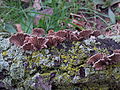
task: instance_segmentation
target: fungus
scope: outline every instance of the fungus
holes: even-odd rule
[[[88,59],[87,64],[93,65],[97,60],[98,62],[98,60],[103,58],[104,54],[99,53],[97,54],[96,54],[92,56]]]
[[[30,49],[38,50],[44,48],[46,48],[48,46],[56,46],[60,43],[66,40],[71,41],[78,41],[84,39],[85,39],[91,36],[92,35],[97,36],[101,33],[97,33],[100,31],[84,30],[86,31],[77,32],[79,31],[62,30],[57,31],[59,32],[54,32],[54,30],[49,30],[47,36],[45,37],[39,37],[41,36],[45,34],[45,33],[44,29],[40,28],[36,28],[32,30],[32,35],[28,35],[23,33],[18,33],[10,37],[10,42],[17,45],[18,46],[23,46],[21,47],[25,50],[32,50]]]
[[[68,30],[60,30],[57,32],[52,31],[54,30],[50,30],[48,33],[49,36],[52,35],[60,37],[66,40],[77,41],[79,40],[79,37],[78,39],[77,34],[72,31]]]
[[[34,45],[30,43],[25,43],[22,47],[22,49],[26,51],[27,50],[32,50],[30,51],[34,50]]]
[[[73,41],[78,41],[80,39],[78,38],[76,33],[74,33],[74,31],[65,30],[67,31],[66,39]]]
[[[96,30],[92,32],[91,35],[96,37],[102,34],[101,33],[101,32],[97,30]]]
[[[101,70],[105,69],[105,66],[110,64],[110,59],[106,56],[105,56],[101,59],[100,59],[93,64],[93,67],[97,70]]]
[[[112,59],[111,60],[112,65],[113,64],[119,62],[120,62],[120,53],[113,53],[113,54],[108,56],[108,58]]]
[[[78,36],[80,39],[81,37],[85,39],[90,37],[90,36],[93,31],[91,30],[83,30],[85,31],[81,31]]]
[[[45,33],[44,29],[40,28],[34,28],[32,31],[32,35],[39,36],[46,34]]]
[[[78,36],[79,38],[83,38],[86,39],[90,37],[91,36],[95,36],[96,37],[102,34],[101,33],[101,32],[97,30],[94,31],[90,30],[83,30],[85,31],[81,31]]]
[[[43,48],[47,48],[46,42],[47,44],[48,39],[47,39],[43,37],[39,37],[35,36],[37,37],[30,36],[26,34],[22,33],[18,33],[10,37],[10,39],[9,39],[11,43],[16,44],[14,45],[20,46],[25,50],[33,50],[31,49],[36,50],[38,50]]]
[[[88,59],[87,64],[91,64],[96,70],[102,70],[106,67],[105,66],[109,65],[116,64],[119,62],[120,62],[120,53],[117,52],[120,50],[114,50],[115,53],[112,54],[107,56],[103,54],[99,54],[99,53],[92,56]]]
[[[30,37],[26,36],[24,41],[24,45],[26,42],[27,44],[29,40],[30,42],[30,39],[33,37],[29,36]]]
[[[49,30],[48,32],[48,36],[51,35],[55,35],[55,34],[54,30]]]
[[[72,33],[69,38],[69,39],[73,41],[77,41],[82,38],[78,38],[75,34]]]
[[[59,30],[59,31],[55,33],[55,35],[60,37],[65,38],[67,34],[67,31],[63,30]]]
[[[113,53],[120,53],[120,49],[115,49],[117,50],[113,50]]]
[[[95,70],[103,70],[105,68],[106,64],[105,60],[103,59],[102,59],[98,60],[98,61],[94,63],[93,68],[94,66]]]
[[[29,37],[27,42],[32,44],[33,45],[35,50],[38,50],[43,48],[47,48],[46,42],[47,44],[48,39],[47,39],[43,37],[30,37],[30,39]]]
[[[65,40],[64,38],[57,36],[56,36],[52,35],[54,36],[49,36],[45,37],[48,39],[47,45],[50,46],[57,46],[57,45]]]
[[[22,33],[18,33],[16,34],[11,36],[9,40],[10,40],[10,42],[18,46],[22,46],[24,43],[25,38],[28,37],[29,37],[29,35]]]

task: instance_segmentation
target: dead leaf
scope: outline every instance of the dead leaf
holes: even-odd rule
[[[86,23],[87,22],[81,21],[79,21],[75,19],[73,19],[72,23],[80,27],[84,27]]]
[[[53,8],[47,8],[49,9],[45,9],[39,12],[40,13],[42,14],[37,15],[34,20],[34,24],[37,25],[38,25],[39,20],[44,16],[47,15],[52,15],[53,13]],[[43,15],[44,14],[46,15]]]
[[[75,24],[77,30],[80,31],[81,31],[84,26],[85,26],[86,22],[84,21],[79,21],[75,19],[73,19],[72,22],[72,24],[69,23],[68,26],[70,27],[74,27]],[[77,28],[78,27],[80,28]]]
[[[15,24],[16,28],[18,32],[23,33],[23,31],[20,24]]]
[[[84,17],[83,16],[78,14],[70,13],[70,16],[74,17],[75,19],[75,17],[80,18]]]
[[[40,10],[41,9],[41,5],[40,4],[41,0],[34,0],[33,8],[35,8],[35,10]]]

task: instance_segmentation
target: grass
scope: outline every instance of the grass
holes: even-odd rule
[[[13,0],[6,0],[1,2],[3,2],[2,4],[4,5],[0,6],[0,18],[3,19],[3,22],[0,23],[1,27],[0,25],[1,30],[4,30],[5,28],[4,24],[13,24],[11,25],[18,23],[22,24],[22,27],[25,32],[30,33],[31,33],[31,29],[35,27],[39,27],[43,28],[47,31],[51,29],[55,30],[56,31],[60,30],[61,29],[65,29],[66,27],[66,25],[62,26],[61,27],[61,23],[66,22],[70,21],[69,20],[70,11],[71,12],[75,12],[73,13],[77,12],[78,6],[80,6],[75,3],[76,0],[72,0],[74,1],[71,3],[65,2],[65,0],[51,0],[51,2],[45,1],[47,2],[42,2],[43,6],[44,9],[48,7],[53,8],[54,8],[53,11],[54,12],[53,15],[46,18],[42,18],[39,22],[39,24],[37,26],[33,24],[34,16],[30,16],[32,15],[34,15],[39,13],[33,12],[33,8],[23,8],[23,2],[22,4],[20,0],[17,1]],[[74,9],[74,11],[70,10],[71,7],[75,8]]]
[[[73,13],[77,12],[77,9],[79,9],[73,6],[79,6],[73,2],[74,3],[70,3],[63,1],[63,2],[60,0],[59,2],[55,0],[54,0],[50,3],[49,4],[47,3],[45,3],[45,7],[47,4],[50,6],[48,7],[54,8],[53,11],[54,12],[52,16],[49,16],[46,20],[46,18],[41,19],[39,22],[39,26],[43,28],[47,31],[51,29],[56,30],[54,31],[59,31],[57,30],[68,28],[66,26],[68,25],[60,25],[65,22],[69,22],[70,21],[69,16],[70,18],[70,13],[73,12]],[[70,10],[71,7],[74,7],[74,11]]]
[[[0,18],[3,19],[3,22],[1,22],[1,27],[0,27],[3,31],[5,28],[6,27],[2,25],[8,24],[12,24],[11,25],[18,23],[22,23],[23,19],[26,20],[24,19],[28,20],[29,19],[29,15],[26,13],[31,10],[29,9],[24,9],[22,6],[22,4],[20,0],[17,1],[13,0],[6,0],[2,2],[4,3],[2,4],[4,5],[0,6]]]
[[[79,11],[84,10],[83,14],[86,13],[90,15],[94,14],[93,15],[92,17],[97,17],[101,19],[104,23],[109,24],[101,17],[109,17],[108,15],[100,13],[94,9],[94,5],[92,1],[93,0],[87,1],[89,0],[71,0],[71,2],[66,2],[66,0],[46,0],[43,2],[41,2],[42,9],[44,9],[49,8],[47,7],[53,8],[53,12],[54,12],[52,16],[48,15],[44,15],[48,17],[41,18],[38,25],[36,25],[32,22],[34,22],[34,17],[39,14],[39,13],[33,10],[32,6],[33,0],[31,0],[30,4],[26,6],[29,6],[29,8],[25,8],[25,3],[21,2],[21,0],[3,0],[1,1],[0,10],[0,20],[1,18],[2,22],[0,22],[0,30],[6,30],[6,24],[9,24],[14,27],[13,25],[17,23],[20,23],[22,25],[22,29],[27,33],[31,33],[31,30],[36,27],[40,27],[44,29],[45,29],[46,32],[51,29],[54,29],[52,30],[57,31],[61,29],[65,29],[69,26],[66,24],[71,23],[70,14],[71,13],[77,13]],[[82,3],[78,2],[81,1]],[[12,30],[7,30],[10,31]],[[91,18],[90,16],[89,18]],[[74,26],[73,28],[75,28]]]

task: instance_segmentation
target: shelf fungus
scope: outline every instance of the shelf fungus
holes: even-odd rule
[[[52,46],[56,46],[61,43],[67,40],[68,41],[78,41],[89,38],[90,36],[94,36],[96,37],[100,35],[100,31],[94,30],[96,31],[90,30],[86,30],[79,32],[80,31],[64,30],[59,30],[58,32],[54,32],[54,30],[51,30],[47,32],[49,33],[45,35],[45,32],[44,29],[40,28],[36,28],[32,30],[32,34],[18,33],[14,35],[11,36],[9,40],[10,40],[10,42],[18,46],[22,47],[23,50],[30,50],[34,51],[35,50],[39,50],[43,48],[46,48]],[[44,34],[45,36],[43,37]]]
[[[21,47],[25,50],[39,50],[43,48],[47,48],[46,42],[47,44],[48,39],[47,39],[43,37],[27,37],[27,40],[25,40],[26,43]]]
[[[9,41],[17,46],[22,46],[24,43],[26,37],[29,37],[29,35],[22,33],[19,33],[12,35],[9,40],[11,40]]]
[[[47,44],[48,39],[47,39],[43,37],[39,37],[30,35],[23,33],[18,33],[10,37],[10,39],[9,39],[11,43],[16,44],[14,45],[19,46],[24,50],[39,50],[43,48],[47,48],[46,42]]]
[[[91,66],[93,67],[97,70],[102,70],[106,68],[106,66],[116,64],[119,62],[120,62],[120,50],[115,50],[114,49],[113,54],[109,55],[101,54],[99,53],[92,56],[88,59],[87,64],[93,65]]]
[[[32,31],[32,35],[39,36],[41,36],[45,34],[45,33],[44,29],[40,28],[34,28]]]

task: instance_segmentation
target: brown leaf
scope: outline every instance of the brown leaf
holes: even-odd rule
[[[41,9],[40,0],[34,0],[33,8],[35,8],[35,10],[40,10]]]
[[[45,9],[39,12],[40,13],[42,14],[37,15],[34,20],[34,24],[37,25],[38,25],[39,20],[46,15],[52,15],[53,13],[53,8],[47,8],[49,9]],[[44,14],[44,15],[43,16],[43,14]]]
[[[72,23],[80,27],[84,27],[86,23],[85,21],[79,21],[75,19],[73,19]]]
[[[16,27],[18,32],[23,33],[23,32],[22,28],[20,24],[15,24]]]
[[[78,31],[81,31],[81,28],[80,27],[82,27],[83,28],[85,26],[86,22],[85,21],[79,21],[75,19],[72,20],[72,24],[69,23],[68,25],[69,27],[75,27],[73,25],[79,26],[77,27],[76,28]],[[73,25],[72,24],[73,24]],[[78,28],[79,27],[79,28]]]

